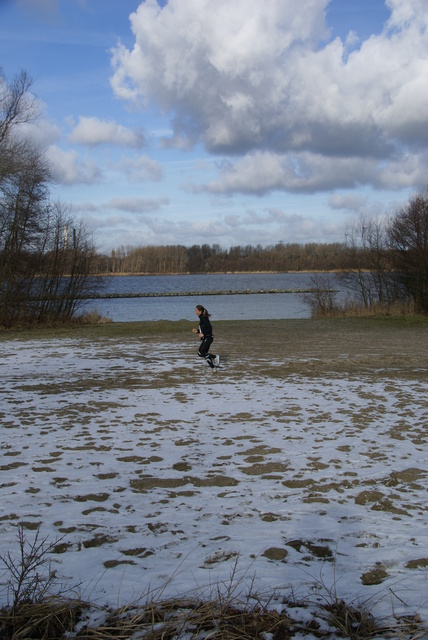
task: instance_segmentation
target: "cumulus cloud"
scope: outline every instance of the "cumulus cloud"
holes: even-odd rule
[[[101,120],[95,117],[85,117],[81,116],[78,123],[72,132],[69,137],[70,142],[76,143],[84,145],[93,146],[109,144],[133,148],[141,148],[144,144],[144,136],[139,132],[133,131],[113,121],[107,121]]]
[[[421,175],[427,167],[423,152],[428,146],[428,14],[425,0],[385,0],[391,16],[381,34],[372,36],[349,52],[351,37],[344,43],[338,38],[330,41],[325,11],[330,0],[272,0],[234,0],[171,0],[162,7],[154,0],[145,0],[130,17],[136,45],[130,50],[120,43],[112,53],[113,75],[111,81],[115,94],[144,108],[155,105],[170,115],[172,134],[169,142],[182,147],[202,143],[210,153],[242,157],[206,188],[217,193],[263,193],[275,189],[305,192],[367,184],[377,187],[421,186]],[[409,157],[416,152],[418,156],[412,169]]]
[[[102,173],[99,167],[93,162],[88,162],[82,161],[76,151],[64,151],[56,146],[50,146],[47,151],[47,158],[50,163],[52,172],[56,180],[61,184],[67,185],[82,184],[94,184],[102,181]]]
[[[355,157],[338,158],[309,153],[310,152],[283,155],[271,152],[258,152],[245,155],[242,159],[234,162],[224,162],[220,165],[219,178],[202,185],[191,185],[186,188],[195,192],[207,191],[214,194],[223,195],[242,193],[261,196],[276,190],[297,193],[311,193],[319,191],[335,189],[350,189],[369,184],[379,189],[410,188],[415,185],[422,187],[426,184],[428,161],[428,153],[416,154],[407,153],[386,163],[379,159]]]
[[[343,158],[339,160],[335,158],[324,157],[319,154],[306,153],[281,155],[271,152],[259,152],[245,155],[242,159],[232,163],[228,162],[222,164],[219,178],[204,185],[192,188],[196,191],[203,190],[216,194],[243,193],[261,196],[271,191],[278,190],[284,190],[297,193],[309,193],[323,189],[344,188],[352,188],[371,179],[376,166],[373,160],[366,160],[359,158]]]
[[[173,129],[177,138],[201,139],[211,151],[250,149],[263,143],[263,138],[276,130],[281,118],[278,110],[285,90],[279,62],[286,53],[291,51],[296,42],[314,43],[328,34],[323,21],[323,12],[329,0],[307,0],[304,13],[299,0],[272,0],[268,3],[262,3],[258,0],[240,0],[232,3],[226,0],[171,0],[161,10],[154,0],[147,0],[130,16],[136,43],[131,52],[120,44],[113,53],[114,75],[111,83],[118,96],[150,103],[154,102],[173,115]],[[267,128],[267,117],[271,122]]]

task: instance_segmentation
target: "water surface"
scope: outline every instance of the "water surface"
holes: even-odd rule
[[[259,293],[260,291],[285,290],[305,290],[313,287],[313,274],[307,273],[291,274],[217,274],[150,276],[127,276],[109,277],[105,279],[104,293],[112,294],[165,293],[191,293],[195,295],[133,298],[116,298],[89,300],[85,305],[87,310],[95,309],[102,315],[118,322],[195,319],[195,306],[200,303],[209,310],[213,320],[249,320],[310,318],[310,309],[304,293]],[[219,291],[249,291],[252,293],[221,295]]]

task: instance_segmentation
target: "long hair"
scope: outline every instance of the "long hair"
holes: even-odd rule
[[[196,305],[196,308],[200,311],[202,316],[208,319],[210,316],[210,315],[207,310],[203,305]]]

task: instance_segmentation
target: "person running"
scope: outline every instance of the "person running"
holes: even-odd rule
[[[221,356],[209,354],[209,350],[214,338],[212,330],[212,326],[209,319],[210,315],[203,305],[196,305],[196,313],[199,319],[199,328],[193,328],[193,333],[198,333],[201,343],[198,350],[198,355],[204,358],[209,366],[213,369],[219,366]]]

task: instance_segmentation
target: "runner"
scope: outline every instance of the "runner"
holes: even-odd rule
[[[201,343],[197,354],[205,359],[210,368],[214,369],[218,367],[220,363],[220,356],[210,354],[209,350],[214,338],[212,330],[212,326],[209,319],[210,315],[203,305],[196,305],[196,313],[199,319],[199,327],[193,329],[193,333],[198,333]]]

